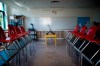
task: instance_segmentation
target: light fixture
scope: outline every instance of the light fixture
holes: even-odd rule
[[[60,4],[60,1],[56,0],[52,0],[51,3],[51,7],[53,8],[58,7],[56,6]]]
[[[56,0],[52,0],[51,3],[57,3],[61,1]]]
[[[50,7],[52,8],[52,12],[53,14],[57,14],[57,10],[55,10],[59,7],[60,1],[58,0],[51,0],[51,6]]]
[[[58,12],[56,10],[52,10],[52,13],[55,14]]]
[[[13,2],[16,4],[17,4],[17,5],[22,7],[23,6],[19,3],[17,2]]]

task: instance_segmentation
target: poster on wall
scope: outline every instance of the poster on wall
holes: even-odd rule
[[[78,17],[78,24],[80,27],[81,29],[82,26],[86,26],[89,27],[90,23],[90,17]]]

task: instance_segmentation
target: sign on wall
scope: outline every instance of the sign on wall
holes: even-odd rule
[[[90,22],[90,17],[78,17],[78,24],[80,27],[85,26],[89,26]]]

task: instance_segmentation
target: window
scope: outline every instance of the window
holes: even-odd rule
[[[3,23],[4,25],[3,20],[4,22],[3,18],[3,14],[4,13],[0,12],[0,25],[3,29],[4,26]]]
[[[1,2],[0,3],[0,25],[4,30],[7,29],[7,18],[6,9],[6,5]]]

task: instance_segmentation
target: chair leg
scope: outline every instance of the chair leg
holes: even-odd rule
[[[26,55],[25,53],[26,57],[26,59],[25,57],[27,63],[27,45],[26,47]]]
[[[90,60],[92,60],[99,51],[100,53],[100,48],[91,58]]]
[[[90,44],[90,40],[86,45],[81,51],[81,52]]]
[[[79,48],[80,49],[86,41],[86,39],[81,45]]]
[[[96,66],[100,63],[100,59],[95,65]]]
[[[19,42],[17,41],[19,40],[15,40],[17,43],[20,50],[21,46]]]
[[[77,36],[73,42],[73,46],[75,43],[78,39]]]
[[[16,48],[17,50],[18,48],[18,47],[15,42],[14,40],[13,43]]]
[[[81,55],[81,66],[82,66],[82,62],[83,58],[82,53]]]
[[[75,44],[79,39],[78,37],[77,39],[73,44],[74,46]]]

